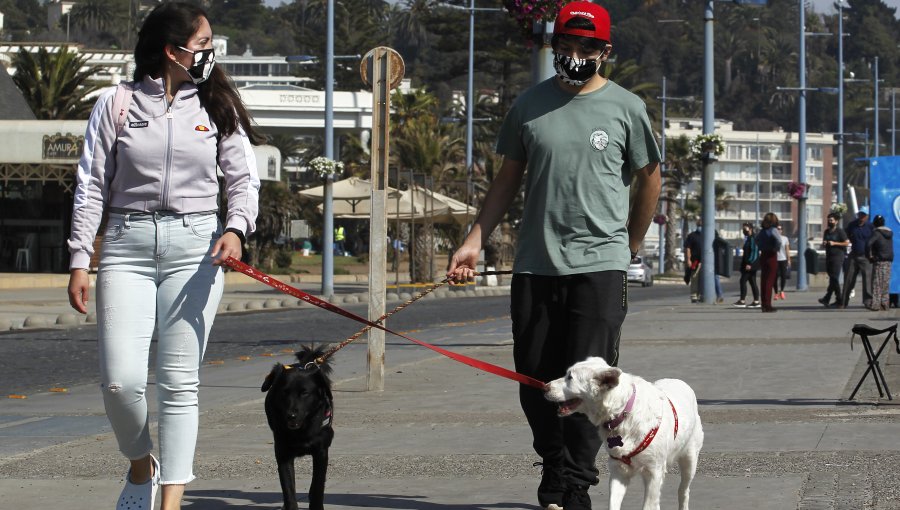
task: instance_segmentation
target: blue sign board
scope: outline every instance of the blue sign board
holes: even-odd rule
[[[893,241],[895,254],[900,254],[898,238],[900,234],[900,156],[870,158],[871,205],[870,210],[870,217],[879,214],[885,217],[885,226],[889,227],[894,233]],[[900,293],[900,257],[895,256],[891,271],[890,293]]]
[[[767,0],[732,0],[734,4],[745,5],[759,5],[763,6],[767,5]]]

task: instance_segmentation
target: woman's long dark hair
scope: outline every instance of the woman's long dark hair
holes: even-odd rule
[[[197,6],[182,2],[165,2],[160,4],[149,13],[140,30],[137,44],[134,51],[136,67],[133,76],[134,82],[141,82],[146,75],[162,75],[165,63],[165,55],[164,50],[166,45],[184,46],[193,34],[199,29],[201,17],[209,19],[204,10]],[[235,132],[240,126],[253,143],[261,143],[263,139],[253,128],[249,114],[232,82],[224,72],[220,66],[214,66],[209,78],[198,86],[200,100],[223,137],[228,136]]]

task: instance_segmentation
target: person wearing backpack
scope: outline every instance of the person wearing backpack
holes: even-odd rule
[[[742,250],[742,255],[740,269],[741,274],[740,285],[740,299],[732,305],[739,308],[760,308],[758,284],[757,286],[756,275],[759,265],[759,252],[754,233],[753,225],[748,222],[742,225],[742,231],[745,238]],[[747,286],[748,282],[753,295],[753,301],[748,305],[745,300],[747,293]]]
[[[158,488],[162,485],[161,510],[180,510],[185,486],[195,478],[192,470],[198,432],[199,367],[225,285],[221,263],[228,257],[241,258],[245,236],[255,231],[260,183],[251,142],[261,141],[254,132],[249,115],[232,83],[215,61],[210,24],[204,10],[191,4],[167,1],[156,6],[145,18],[134,53],[134,83],[122,84],[100,95],[90,116],[77,176],[69,248],[71,259],[68,291],[71,307],[86,314],[89,288],[88,267],[101,217],[108,216],[96,284],[100,386],[107,415],[121,452],[131,464],[116,508],[152,510]],[[155,329],[157,333],[155,368],[158,415],[158,459],[154,456],[146,394],[150,348]],[[219,190],[217,166],[224,177],[227,210],[223,226],[219,219]]]

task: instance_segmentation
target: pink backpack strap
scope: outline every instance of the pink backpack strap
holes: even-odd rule
[[[117,85],[116,93],[113,100],[113,104],[111,112],[114,118],[114,124],[116,127],[116,135],[117,139],[123,129],[131,102],[134,90],[134,82],[129,82],[123,81]]]

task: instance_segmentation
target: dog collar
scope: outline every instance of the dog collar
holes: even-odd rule
[[[324,413],[324,418],[322,424],[323,427],[330,425],[332,421],[332,409],[330,405],[326,408],[326,409]]]
[[[632,384],[632,392],[630,397],[626,404],[625,408],[613,419],[603,423],[602,427],[610,431],[614,429],[624,421],[627,416],[631,413],[636,397],[636,388],[633,382]]]

